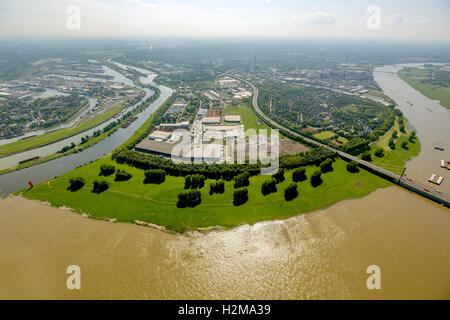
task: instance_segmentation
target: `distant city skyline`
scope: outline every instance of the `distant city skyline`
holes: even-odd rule
[[[394,39],[450,41],[450,2],[445,0],[415,1],[400,0],[395,2],[383,0],[375,1],[356,0],[340,1],[327,0],[310,2],[294,0],[253,0],[243,1],[231,0],[227,1],[201,0],[109,0],[3,0],[0,4],[0,38],[19,37],[51,36],[62,37],[125,37],[129,36],[178,37],[253,37],[364,39]]]

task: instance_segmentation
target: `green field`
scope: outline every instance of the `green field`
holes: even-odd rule
[[[419,80],[423,79],[427,79],[432,76],[430,72],[426,70],[414,68],[408,72],[403,69],[398,72],[400,78],[427,97],[433,100],[439,100],[441,105],[446,108],[450,110],[450,87],[437,86],[427,83],[423,83]]]
[[[330,139],[336,135],[334,132],[330,131],[325,131],[314,135],[315,138],[322,140]]]
[[[371,146],[371,156],[374,164],[401,175],[405,166],[405,163],[409,161],[420,153],[421,145],[420,147],[420,142],[417,138],[413,143],[408,141],[408,135],[400,132],[398,128],[398,124],[397,120],[394,127],[396,131],[397,130],[399,138],[395,140],[396,148],[395,150],[391,150],[387,144],[392,134],[393,128],[384,136],[379,139],[376,143]],[[374,150],[379,146],[384,149],[384,157],[378,157],[374,155]],[[408,142],[407,149],[402,148],[401,145],[404,141]]]
[[[137,220],[156,224],[178,232],[215,226],[231,228],[247,223],[252,224],[262,221],[282,219],[323,208],[345,199],[360,198],[369,194],[379,188],[390,186],[390,182],[362,170],[356,174],[348,173],[345,168],[346,162],[338,159],[334,165],[335,171],[323,175],[323,184],[317,188],[313,188],[308,180],[299,184],[300,197],[291,202],[285,202],[284,197],[284,190],[292,181],[292,171],[286,171],[286,181],[278,185],[278,193],[264,197],[261,193],[261,185],[269,177],[263,176],[252,177],[249,189],[249,202],[241,207],[234,207],[232,203],[233,186],[231,181],[226,183],[226,192],[222,195],[209,196],[209,185],[213,180],[208,180],[202,191],[202,204],[194,209],[180,209],[176,208],[177,196],[184,188],[184,178],[168,176],[165,183],[160,185],[143,185],[144,171],[125,165],[118,165],[107,157],[93,163],[85,165],[69,173],[38,185],[22,194],[25,198],[48,201],[55,207],[66,206],[100,219],[111,218],[121,222],[133,222]],[[126,182],[115,182],[113,177],[98,177],[100,165],[105,163],[112,164],[133,174],[133,178]],[[99,195],[90,192],[95,179],[104,179],[111,183],[110,189]],[[67,190],[69,178],[82,177],[87,181],[85,187],[77,192],[71,192]],[[308,166],[307,171],[308,178],[316,168]]]
[[[367,90],[369,91],[368,94],[378,98],[382,99],[387,102],[393,105],[396,105],[396,102],[392,99],[386,95],[381,91],[371,89]]]
[[[336,134],[334,132],[330,131],[325,131],[314,135],[314,137],[321,140],[325,140],[333,138]],[[349,140],[344,137],[339,137],[337,140],[337,141],[342,143],[343,144],[347,143],[348,141]]]
[[[86,121],[79,123],[74,127],[54,131],[30,138],[12,143],[0,146],[0,158],[13,154],[37,148],[75,135],[88,130],[111,119],[113,116],[121,110],[123,106],[121,105],[107,111],[100,115]]]
[[[246,130],[251,129],[255,129],[257,132],[261,129],[267,129],[269,136],[272,130],[263,123],[259,124],[260,120],[249,106],[245,104],[239,105],[241,106],[236,106],[228,107],[224,109],[223,113],[229,115],[240,115],[243,124]]]

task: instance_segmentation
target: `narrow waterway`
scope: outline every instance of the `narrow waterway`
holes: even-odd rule
[[[93,146],[84,150],[83,152],[72,154],[44,163],[0,176],[0,195],[3,196],[26,187],[29,180],[36,184],[42,182],[70,171],[83,164],[99,159],[122,144],[143,125],[146,120],[159,108],[166,99],[172,95],[173,90],[164,86],[157,85],[153,81],[155,74],[148,71],[144,72],[147,76],[140,79],[144,84],[150,84],[158,87],[161,91],[159,98],[138,115],[138,119],[125,129],[121,128],[105,139]],[[0,159],[0,169],[5,169],[15,165],[20,161],[37,156],[43,157],[54,153],[62,149],[63,147],[72,143],[79,143],[81,137],[88,135],[92,135],[94,131],[101,129],[108,123],[117,120],[113,119],[87,131],[72,137],[47,146]],[[134,86],[133,82],[114,70],[104,67],[108,74],[115,77],[115,81]],[[145,99],[153,95],[152,91],[146,88],[142,88],[146,93]],[[142,103],[141,101],[130,108],[130,111]]]

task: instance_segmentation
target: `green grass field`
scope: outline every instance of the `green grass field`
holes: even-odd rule
[[[56,207],[66,206],[100,219],[111,218],[121,222],[133,222],[137,220],[156,224],[178,232],[215,226],[231,228],[247,223],[252,224],[262,221],[282,219],[296,215],[317,210],[345,199],[360,198],[380,188],[391,186],[390,182],[362,170],[357,174],[351,174],[345,170],[346,162],[338,159],[334,165],[335,171],[323,175],[323,184],[317,188],[313,188],[308,180],[299,184],[300,197],[291,202],[285,202],[284,197],[284,190],[292,181],[292,171],[286,172],[286,181],[278,185],[278,193],[264,197],[261,193],[261,185],[269,177],[263,176],[252,177],[249,189],[249,202],[241,207],[234,207],[232,203],[233,191],[232,182],[226,182],[226,194],[209,196],[209,185],[213,180],[208,180],[202,191],[202,204],[194,209],[180,209],[176,207],[177,197],[184,187],[184,178],[168,176],[165,183],[160,185],[143,185],[144,171],[125,165],[118,165],[107,157],[95,162],[81,167],[69,173],[38,185],[27,191],[23,191],[23,197],[49,202]],[[115,182],[113,177],[98,177],[100,165],[105,163],[112,164],[133,174],[133,178],[126,182]],[[111,183],[110,189],[99,195],[90,192],[95,179],[104,179]],[[75,193],[67,190],[69,178],[82,177],[87,181],[85,187]],[[308,166],[307,171],[308,178],[316,168]]]
[[[412,143],[408,141],[408,137],[406,134],[402,134],[398,130],[399,138],[395,140],[396,148],[395,150],[391,150],[388,145],[385,148],[384,144],[387,138],[384,136],[376,143],[371,146],[371,156],[374,164],[401,175],[405,166],[405,163],[409,161],[420,153],[421,146],[420,145],[420,141],[417,139]],[[379,146],[384,149],[384,157],[378,157],[374,155],[374,150]],[[408,142],[407,149],[402,148],[401,145],[404,141]],[[392,130],[388,139],[389,140],[392,134]],[[396,123],[397,127],[398,125],[397,121]]]
[[[239,105],[241,106],[236,106],[228,107],[224,109],[223,113],[229,115],[240,115],[243,124],[245,128],[245,130],[254,129],[258,132],[261,129],[267,129],[268,135],[270,135],[271,131],[269,127],[267,127],[264,123],[258,124],[260,120],[249,106],[245,104]]]
[[[37,148],[48,144],[54,142],[62,140],[88,130],[111,119],[114,115],[122,109],[122,106],[118,106],[98,116],[78,124],[74,127],[58,130],[24,140],[0,146],[0,158],[13,154]]]
[[[368,93],[368,94],[378,98],[382,99],[387,102],[391,104],[396,105],[396,102],[392,99],[386,95],[381,91],[370,89]]]
[[[322,140],[330,139],[336,135],[334,132],[330,131],[325,131],[314,135],[315,138]],[[348,141],[349,140],[344,137],[339,137],[337,140],[337,141],[342,143],[343,144],[347,143]]]
[[[411,72],[407,72],[404,70],[399,71],[400,78],[427,97],[433,100],[439,100],[441,105],[446,108],[450,110],[450,87],[435,86],[431,84],[425,83],[420,82],[420,78],[427,78],[431,75],[427,70],[415,69],[411,69]]]
[[[336,135],[334,132],[330,131],[325,131],[314,135],[315,138],[322,140],[330,139]]]

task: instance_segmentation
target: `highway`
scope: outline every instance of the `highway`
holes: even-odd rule
[[[259,107],[258,104],[259,89],[254,86],[251,82],[241,78],[236,78],[252,87],[254,93],[253,98],[253,107],[259,116],[274,127],[279,129],[292,135],[298,137],[307,142],[335,152],[342,158],[349,161],[354,161],[358,163],[360,167],[367,169],[370,171],[375,172],[384,177],[411,191],[434,201],[440,204],[450,208],[450,196],[444,193],[434,190],[430,187],[427,187],[416,181],[407,178],[403,178],[399,175],[390,171],[363,160],[344,152],[304,136],[287,128],[276,122],[264,114]]]

